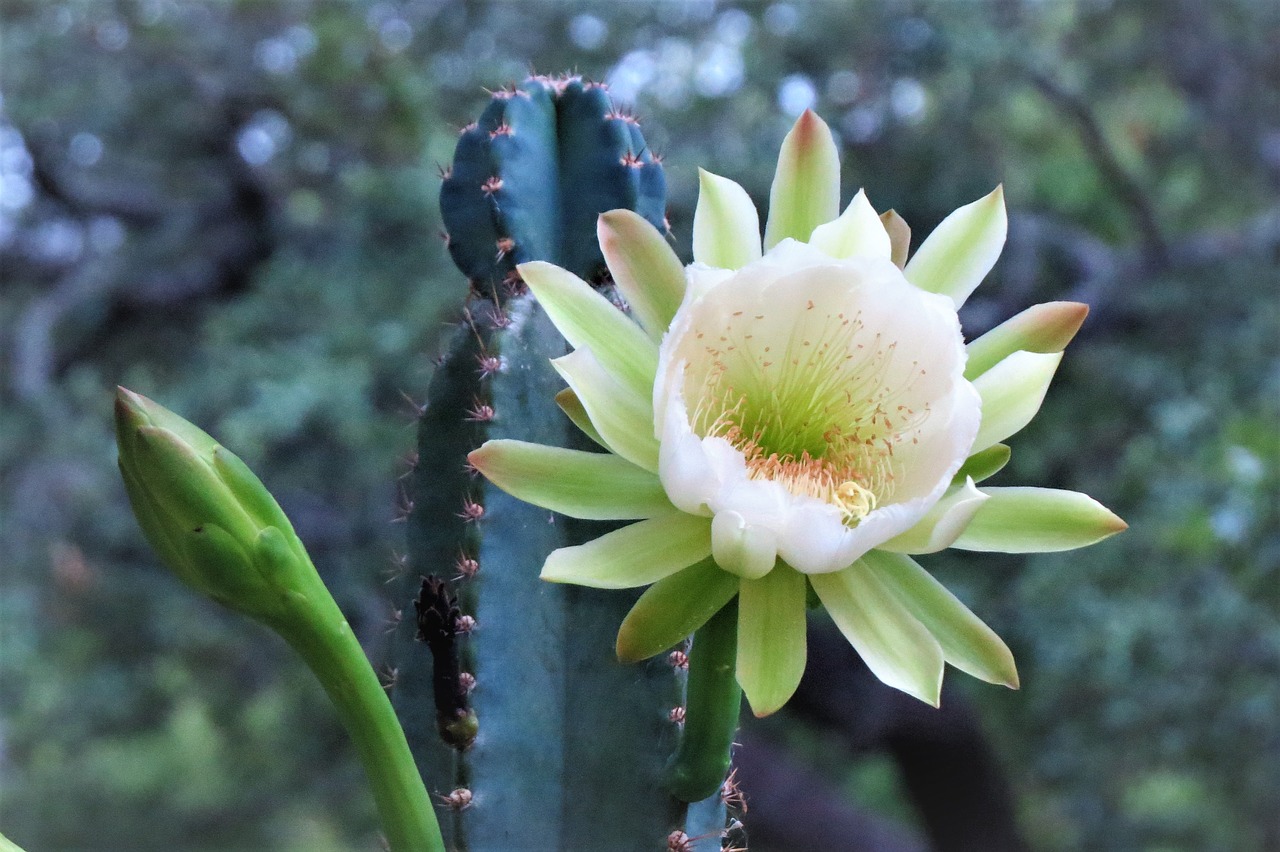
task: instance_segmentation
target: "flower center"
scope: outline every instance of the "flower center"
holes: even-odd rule
[[[692,336],[707,356],[689,359],[686,375],[693,430],[702,437],[722,437],[744,456],[749,477],[777,481],[793,494],[813,497],[838,507],[847,526],[855,526],[874,510],[892,499],[896,475],[894,448],[904,442],[917,442],[920,429],[930,412],[929,402],[913,400],[912,387],[925,372],[917,361],[897,356],[898,343],[865,326],[861,313],[822,313],[809,301],[800,321],[781,324],[766,315],[735,312],[716,334],[697,329]]]

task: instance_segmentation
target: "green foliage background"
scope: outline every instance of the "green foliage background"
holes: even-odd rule
[[[812,104],[841,137],[847,198],[859,185],[926,234],[946,213],[1004,181],[1013,218],[1006,256],[963,315],[972,334],[1036,301],[1072,297],[1094,306],[1039,419],[1019,437],[1005,481],[1075,488],[1100,497],[1133,525],[1127,534],[1083,553],[1024,558],[944,556],[928,563],[1013,645],[1025,687],[1017,694],[968,683],[1006,765],[1034,849],[1280,849],[1280,274],[1280,7],[1265,0],[898,2],[294,2],[287,0],[10,0],[0,10],[0,831],[31,849],[377,848],[375,819],[361,774],[319,689],[272,636],[192,595],[158,567],[132,521],[114,467],[110,389],[123,383],[190,417],[244,457],[278,495],[374,660],[395,606],[382,595],[383,570],[398,545],[396,478],[412,441],[404,399],[424,390],[441,334],[466,293],[439,240],[435,169],[490,88],[526,73],[574,68],[635,99],[648,139],[667,160],[677,249],[687,257],[698,165],[732,177],[765,202],[777,147],[795,112]],[[828,766],[863,801],[909,819],[888,770],[841,755]]]

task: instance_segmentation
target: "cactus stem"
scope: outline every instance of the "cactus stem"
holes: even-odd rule
[[[477,123],[473,121],[461,126],[458,130],[459,135],[463,135],[477,128]]]

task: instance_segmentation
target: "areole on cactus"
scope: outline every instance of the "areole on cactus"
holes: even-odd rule
[[[634,323],[579,278],[548,263],[523,263],[518,270],[575,351],[554,361],[574,396],[566,411],[610,452],[604,455],[511,441],[489,442],[470,456],[473,465],[512,495],[573,517],[639,520],[582,545],[558,549],[547,557],[541,576],[548,580],[609,589],[652,585],[621,624],[616,651],[623,660],[641,659],[677,644],[732,599],[738,600],[736,677],[758,716],[776,711],[792,695],[805,666],[805,597],[810,586],[875,674],[888,684],[936,705],[945,661],[985,681],[1017,687],[1013,655],[995,634],[910,557],[947,548],[1028,553],[1082,547],[1125,529],[1125,523],[1085,494],[1040,488],[977,487],[1009,457],[1001,443],[1031,421],[1086,307],[1068,302],[1038,306],[965,346],[955,312],[995,263],[1005,239],[1006,220],[1001,189],[952,213],[904,264],[907,230],[895,215],[878,216],[860,191],[841,215],[837,147],[822,119],[806,111],[783,143],[762,245],[756,210],[737,183],[703,172],[694,228],[694,264],[684,271],[660,234],[623,210],[601,216],[598,235],[611,271],[640,323]]]

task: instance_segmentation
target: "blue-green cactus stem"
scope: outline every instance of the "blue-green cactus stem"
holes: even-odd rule
[[[531,77],[517,86],[496,92],[478,121],[462,130],[452,164],[446,171],[439,198],[451,256],[481,295],[503,299],[517,288],[516,263],[549,259],[589,280],[602,279],[606,269],[595,235],[596,218],[603,212],[619,208],[633,209],[665,230],[665,174],[659,160],[648,147],[634,117],[614,107],[603,85],[576,78]]]

